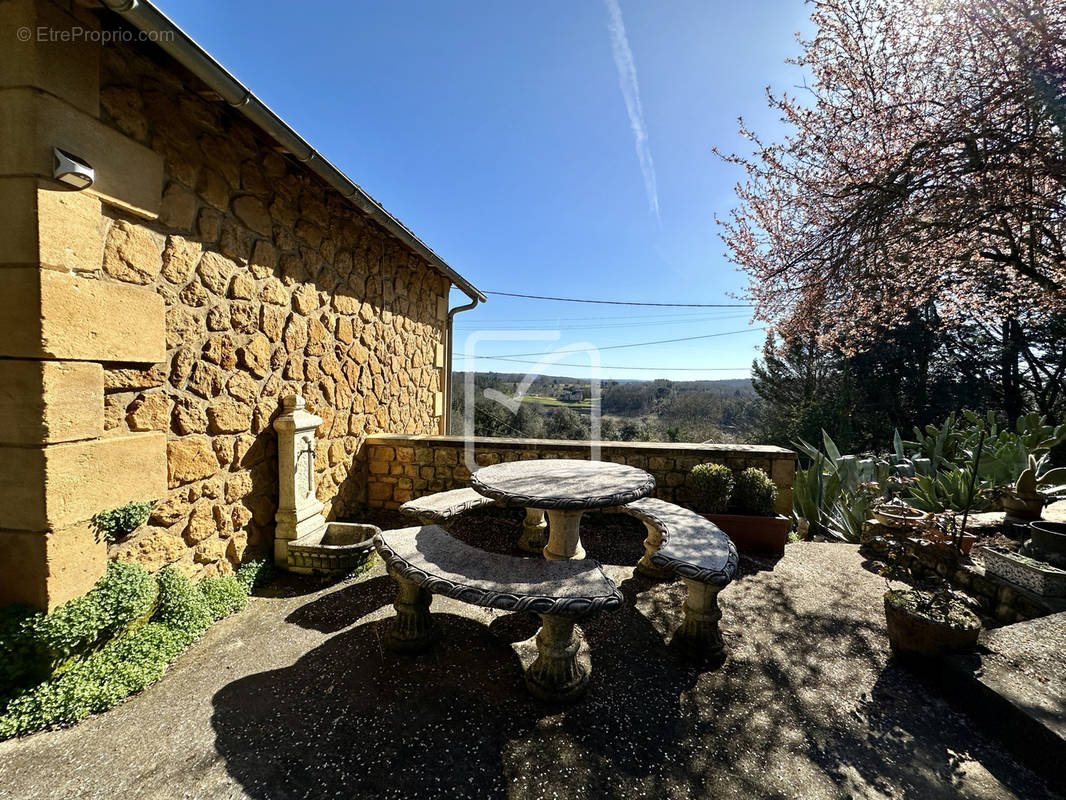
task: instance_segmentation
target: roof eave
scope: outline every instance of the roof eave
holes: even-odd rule
[[[486,296],[452,268],[419,238],[328,160],[158,9],[146,0],[102,0],[103,5],[139,30],[146,32],[159,47],[206,84],[213,91],[255,125],[277,141],[291,156],[300,161],[352,203],[359,210],[379,223],[392,235],[416,252],[471,299],[482,302],[486,301]]]

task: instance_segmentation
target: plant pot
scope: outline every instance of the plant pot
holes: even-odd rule
[[[1002,495],[1002,504],[1008,518],[1023,520],[1040,520],[1045,503],[1045,497],[1022,497],[1012,492],[1008,492]]]
[[[1051,557],[1066,558],[1066,523],[1042,521],[1034,522],[1029,523],[1030,541],[1030,546],[1034,550]]]
[[[951,625],[898,605],[890,601],[891,592],[887,592],[884,599],[884,604],[889,641],[893,651],[904,656],[912,655],[935,657],[951,653],[968,651],[975,647],[981,627],[980,620],[971,612],[967,612],[972,618],[965,627]]]
[[[937,529],[928,529],[921,531],[921,536],[927,540],[950,546],[954,543],[953,537],[946,533]],[[970,534],[964,534],[959,544],[959,549],[962,554],[968,555],[977,540],[977,536]]]
[[[873,508],[872,515],[881,524],[894,529],[906,529],[912,527],[914,523],[926,516],[925,512],[893,504],[882,504]]]
[[[1050,597],[1066,597],[1066,570],[1059,569],[1047,563],[998,547],[984,547],[982,553],[984,558],[986,573],[996,576],[1041,596]]]
[[[771,516],[758,516],[731,514],[704,514],[703,516],[718,527],[733,541],[739,552],[751,555],[770,556],[782,556],[792,523],[789,518],[781,515]]]

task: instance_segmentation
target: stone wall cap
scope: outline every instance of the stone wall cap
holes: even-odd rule
[[[798,454],[789,449],[770,445],[645,442],[602,441],[597,443],[603,453],[629,452],[633,453],[654,451],[666,454],[722,454],[759,456],[795,460]],[[586,441],[491,437],[473,437],[475,450],[514,449],[589,451],[594,443]],[[464,447],[468,441],[466,437],[422,434],[391,434],[379,433],[367,436],[367,445],[432,446],[447,446]]]

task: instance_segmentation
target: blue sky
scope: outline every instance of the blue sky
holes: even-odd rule
[[[809,30],[808,9],[800,0],[733,2],[600,0],[349,2],[252,2],[248,0],[159,0],[160,8],[300,133],[482,291],[648,302],[733,303],[728,293],[743,292],[745,277],[724,259],[714,215],[727,216],[739,171],[716,158],[710,149],[745,150],[736,130],[741,115],[768,139],[783,133],[765,105],[764,88],[792,89],[802,78],[784,59],[799,52],[793,33]],[[601,347],[722,333],[731,335],[672,344],[605,350],[599,354],[604,377],[691,379],[745,377],[763,339],[745,309],[656,309],[530,301],[490,296],[488,304],[456,317],[456,358],[472,332],[560,331],[558,340],[494,341],[488,332],[476,346],[478,356],[539,353],[582,342]],[[574,354],[542,372],[586,376],[589,356]],[[479,359],[479,370],[523,371],[535,365]]]

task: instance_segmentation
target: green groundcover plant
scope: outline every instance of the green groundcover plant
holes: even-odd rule
[[[65,603],[48,614],[17,605],[0,611],[0,740],[72,723],[106,710],[159,679],[176,656],[198,639],[214,621],[243,608],[253,587],[265,576],[267,562],[251,562],[242,566],[235,576],[206,578],[194,584],[179,570],[169,566],[153,576],[138,564],[111,562],[104,577],[84,596]]]
[[[125,538],[147,521],[153,504],[149,502],[130,502],[123,506],[115,509],[98,513],[92,517],[91,522],[98,537],[109,543],[113,543]]]

